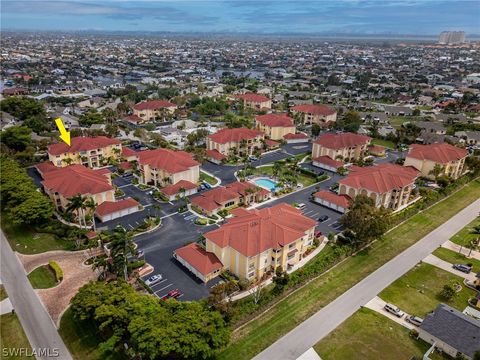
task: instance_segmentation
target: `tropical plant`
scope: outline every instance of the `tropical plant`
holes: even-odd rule
[[[112,271],[118,276],[122,274],[125,280],[128,280],[128,257],[136,254],[137,252],[131,234],[122,227],[119,224],[114,230],[111,237],[110,248],[111,251],[110,254],[112,261]]]

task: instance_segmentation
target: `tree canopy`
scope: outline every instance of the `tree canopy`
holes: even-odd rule
[[[124,349],[123,344],[127,343],[135,353],[145,359],[173,358],[186,359],[205,359],[213,356],[215,350],[225,346],[229,339],[229,330],[219,312],[210,309],[202,302],[179,302],[175,300],[160,301],[155,297],[139,294],[129,285],[123,281],[109,283],[97,282],[92,282],[82,287],[72,301],[72,311],[78,320],[91,322],[97,326],[103,334],[105,340],[100,347],[105,351],[118,352]]]

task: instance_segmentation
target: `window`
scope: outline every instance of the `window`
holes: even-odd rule
[[[255,274],[255,272],[250,272],[248,275],[249,278],[253,277]]]
[[[227,202],[225,205],[225,207],[228,207],[234,205],[235,202],[233,201],[229,201],[231,202]]]
[[[296,243],[295,242],[290,244],[289,244],[288,248],[291,249],[295,247]]]
[[[287,260],[290,260],[294,258],[295,256],[295,254],[289,256],[288,255]]]

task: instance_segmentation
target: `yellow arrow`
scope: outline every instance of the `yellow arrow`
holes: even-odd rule
[[[70,132],[65,129],[63,122],[61,118],[58,118],[54,120],[60,132],[60,139],[61,139],[69,146],[71,145],[70,138]]]

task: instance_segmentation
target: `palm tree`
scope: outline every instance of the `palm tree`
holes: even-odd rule
[[[127,281],[128,279],[128,257],[136,254],[135,244],[133,242],[131,234],[119,225],[114,230],[112,234],[111,249],[111,256],[113,265],[113,269],[117,276],[123,272],[124,279]]]
[[[93,261],[92,266],[93,270],[97,270],[97,268],[100,272],[99,278],[103,279],[105,277],[105,273],[108,267],[108,264],[107,257],[103,256],[96,256]]]
[[[93,230],[96,231],[95,216],[94,214],[97,207],[97,205],[94,199],[92,198],[88,198],[85,202],[84,204],[86,209],[89,209],[92,215],[93,226]]]
[[[72,164],[74,160],[71,158],[65,158],[61,160],[63,161],[61,162],[63,162],[67,165],[71,165]]]
[[[443,172],[444,168],[443,166],[439,164],[435,164],[434,168],[429,172],[429,174],[433,175],[435,179],[436,182],[438,178],[441,173]]]
[[[84,211],[86,207],[85,205],[85,201],[86,199],[80,194],[78,194],[68,199],[69,203],[67,210],[72,212],[76,211],[80,227],[81,228],[83,228],[84,223],[86,228],[85,216],[85,212]],[[82,225],[82,221],[83,219],[83,223]]]

